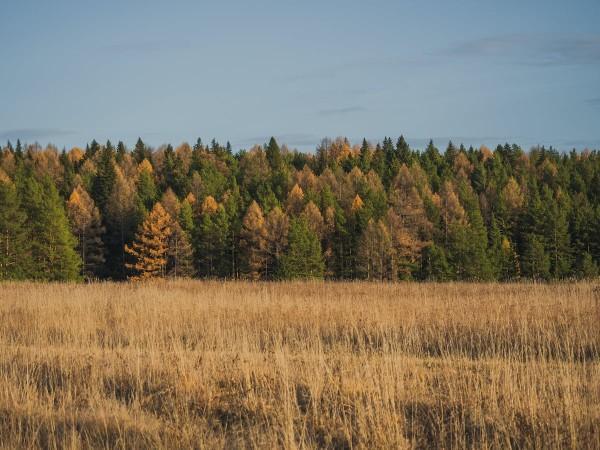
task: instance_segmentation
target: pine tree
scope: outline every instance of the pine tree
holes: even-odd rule
[[[171,217],[170,223],[171,233],[168,239],[168,245],[166,271],[168,276],[175,278],[189,278],[195,275],[195,271],[193,263],[193,250],[189,236],[183,229],[177,221]]]
[[[281,153],[279,146],[274,137],[271,137],[269,142],[266,148],[266,157],[272,170],[276,171],[277,170],[281,170],[281,166],[282,162]]]
[[[125,158],[125,156],[127,153],[127,149],[125,145],[122,141],[119,141],[117,145],[116,158],[116,163],[121,164]]]
[[[27,215],[21,208],[16,188],[10,179],[1,177],[0,179],[0,280],[15,279],[23,279],[30,275],[31,265],[30,242],[26,233]]]
[[[309,279],[313,278],[320,279],[324,277],[324,263],[319,240],[315,233],[311,231],[304,219],[295,219],[291,221],[288,239],[289,246],[287,251],[281,259],[280,272],[281,279]]]
[[[359,155],[360,163],[360,167],[363,173],[367,173],[370,169],[370,150],[367,141],[363,137],[363,141],[361,146]]]
[[[446,281],[450,279],[450,269],[444,250],[440,247],[434,244],[432,244],[424,249],[423,256],[421,275],[422,278],[429,281]]]
[[[107,230],[104,236],[104,241],[106,250],[106,271],[109,276],[115,279],[125,279],[127,275],[125,264],[126,260],[125,245],[130,243],[133,239],[136,228],[141,215],[136,206],[136,193],[132,181],[126,179],[121,170],[117,167],[115,185],[107,204],[107,212],[105,216],[105,221]]]
[[[229,275],[231,269],[230,258],[230,225],[227,213],[223,205],[219,205],[211,196],[208,196],[203,203],[202,211],[198,225],[196,229],[195,243],[196,265],[201,276],[214,277],[224,277]]]
[[[22,181],[20,188],[23,208],[28,213],[28,231],[31,248],[33,267],[31,277],[38,280],[59,281],[77,280],[79,277],[81,261],[75,249],[76,241],[69,228],[68,220],[64,210],[63,203],[53,182],[47,176],[38,182],[31,174],[27,174]]]
[[[67,214],[71,224],[71,228],[78,241],[77,249],[82,262],[81,271],[84,278],[91,279],[101,274],[102,267],[105,261],[104,254],[104,246],[101,238],[106,229],[102,225],[99,211],[92,199],[82,186],[78,185],[71,194],[67,203]]]
[[[146,158],[138,165],[137,194],[138,208],[145,212],[151,210],[157,198],[157,189],[154,180],[153,170],[152,166]]]
[[[146,159],[146,160],[151,161],[151,155],[141,138],[138,138],[136,144],[132,153],[134,160],[139,164]]]
[[[288,243],[289,221],[289,217],[279,208],[277,207],[270,211],[265,220],[266,236],[266,248],[268,256],[266,278],[274,278],[279,272],[279,268],[280,262]]]
[[[100,156],[97,165],[97,171],[92,183],[92,197],[103,215],[106,211],[106,208],[108,200],[113,189],[116,177],[115,166],[115,156],[113,148],[109,140],[105,146],[100,152]]]
[[[550,257],[546,251],[543,240],[536,234],[530,233],[525,236],[524,249],[522,257],[522,268],[524,276],[536,280],[545,280],[549,278],[551,265]]]
[[[167,270],[167,262],[169,246],[169,239],[172,233],[171,224],[172,219],[164,209],[161,204],[157,202],[140,227],[131,246],[125,245],[125,252],[133,258],[134,262],[125,264],[127,268],[132,271],[131,279],[138,280],[144,280],[159,277],[165,277]]]

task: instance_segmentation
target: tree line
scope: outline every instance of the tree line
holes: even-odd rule
[[[387,137],[381,142],[352,145],[346,138],[324,139],[313,154],[281,147],[273,137],[268,143],[234,153],[230,145],[216,142],[149,147],[140,138],[130,151],[123,143],[102,145],[94,140],[84,148],[63,149],[8,143],[0,150],[0,279],[65,280],[113,279],[118,280],[175,277],[242,278],[256,280],[311,278],[386,280],[496,280],[589,278],[598,276],[600,260],[600,153],[596,151],[561,153],[551,148],[536,147],[525,153],[518,145],[499,145],[496,149],[455,146],[451,141],[442,154],[431,141],[423,152],[411,148],[402,136],[395,141]]]

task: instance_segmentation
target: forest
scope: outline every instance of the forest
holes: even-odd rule
[[[314,279],[353,280],[499,281],[580,279],[597,277],[600,260],[600,153],[596,150],[560,152],[552,148],[536,147],[524,152],[517,144],[475,148],[449,143],[443,152],[430,143],[424,150],[412,149],[401,135],[396,142],[387,136],[382,142],[353,144],[345,138],[324,139],[313,153],[289,149],[272,138],[266,144],[234,152],[230,144],[196,142],[152,148],[139,139],[132,150],[122,144],[90,142],[85,148],[62,149],[8,142],[0,151],[0,280],[79,281],[193,277],[202,278],[265,280]]]

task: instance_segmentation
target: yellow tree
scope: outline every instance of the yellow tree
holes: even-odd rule
[[[302,212],[304,204],[304,193],[301,187],[296,183],[288,195],[286,203],[286,212],[291,216],[297,216]]]
[[[270,211],[265,220],[266,236],[268,260],[266,272],[265,276],[276,275],[278,264],[288,243],[289,218],[278,206]]]
[[[357,266],[359,271],[367,280],[379,280],[394,279],[392,241],[387,228],[382,219],[376,222],[371,218],[366,228],[363,232],[360,239],[357,251]]]
[[[325,225],[324,220],[321,213],[319,209],[312,200],[308,202],[301,215],[301,217],[305,219],[309,228],[317,235],[320,241],[323,237],[325,229]]]
[[[241,246],[245,275],[254,280],[257,280],[263,277],[267,268],[267,230],[263,213],[259,205],[254,200],[249,207],[247,212],[242,221],[242,228],[240,234],[240,246]]]
[[[125,266],[135,274],[130,278],[140,280],[150,279],[156,277],[163,277],[166,275],[169,244],[169,240],[172,234],[171,225],[172,220],[159,201],[157,202],[140,227],[133,243],[131,247],[125,244],[125,252],[130,255],[134,259],[134,263],[127,263]]]
[[[82,273],[87,279],[99,275],[98,271],[105,261],[103,243],[101,237],[105,230],[102,225],[99,210],[95,205],[93,200],[82,186],[76,186],[67,202],[67,212],[71,227],[78,240],[77,248],[81,257],[82,263]]]

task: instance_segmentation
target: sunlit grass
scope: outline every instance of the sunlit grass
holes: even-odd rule
[[[149,284],[0,284],[0,442],[3,447],[252,448],[403,448],[509,448],[600,448],[600,292],[590,283],[545,285],[537,284],[462,284],[264,283],[180,281]]]

